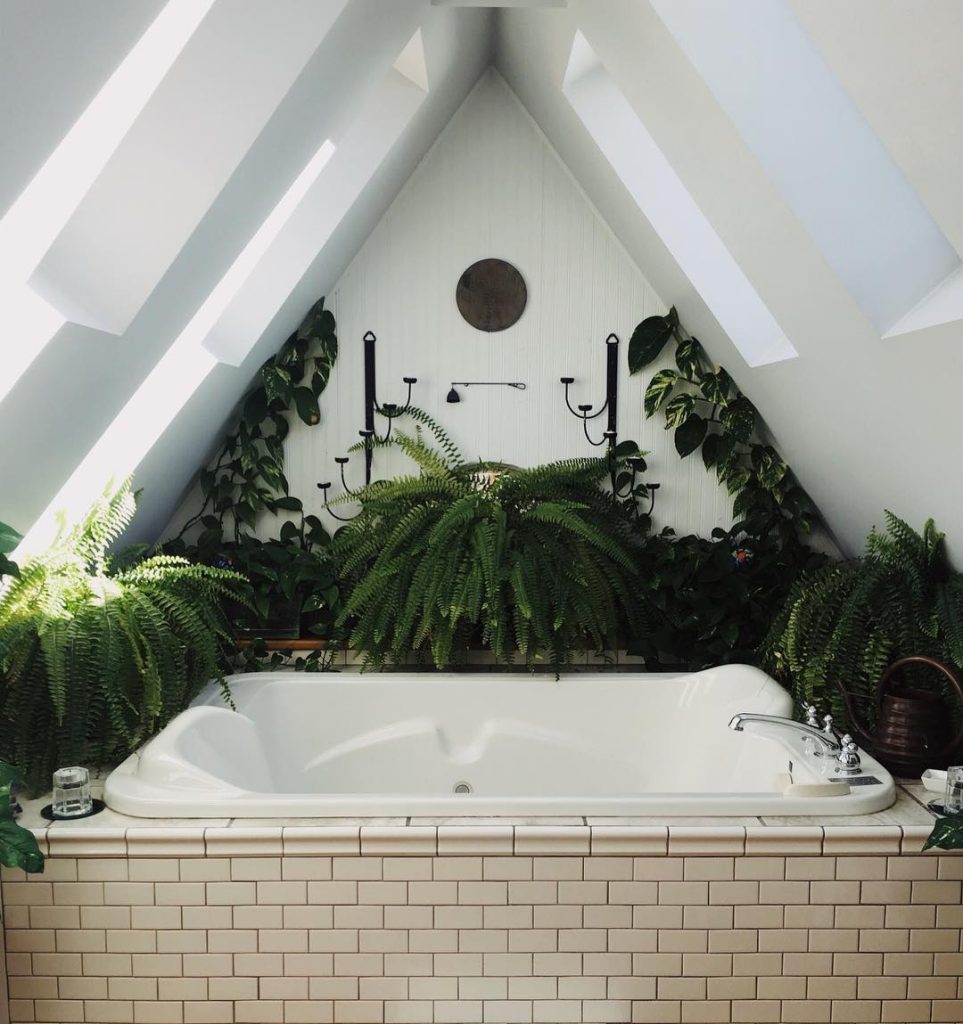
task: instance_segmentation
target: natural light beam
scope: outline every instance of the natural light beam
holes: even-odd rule
[[[117,483],[130,475],[218,362],[202,343],[285,225],[336,150],[330,140],[325,140],[168,350],[77,468],[22,541],[14,557],[43,551],[55,537],[62,522],[74,522],[112,482]]]
[[[33,295],[26,282],[84,197],[212,5],[215,0],[170,0],[131,50],[0,221],[0,335],[4,340],[4,369],[0,379],[0,401],[66,320],[47,303]]]
[[[580,31],[575,36],[563,85],[564,94],[646,218],[750,367],[796,358],[797,352],[635,112]]]

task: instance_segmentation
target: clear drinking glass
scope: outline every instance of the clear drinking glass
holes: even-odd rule
[[[947,768],[946,779],[946,785],[944,801],[944,809],[947,814],[955,814],[963,812],[963,766],[952,766]]]
[[[90,789],[89,769],[79,766],[60,768],[53,773],[53,794],[51,811],[54,817],[59,818],[79,817],[90,813],[93,807]]]

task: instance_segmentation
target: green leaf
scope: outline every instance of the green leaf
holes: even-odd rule
[[[695,401],[695,396],[688,392],[677,395],[665,406],[666,429],[678,427],[684,423],[694,411]]]
[[[750,401],[741,395],[721,410],[720,419],[724,428],[738,441],[748,443],[756,424],[756,410]]]
[[[924,851],[931,848],[950,849],[963,849],[963,814],[957,815],[948,815],[938,819],[933,828],[923,847]]]
[[[715,464],[721,453],[721,436],[717,433],[709,433],[705,438],[702,447],[702,457],[706,470],[710,469]]]
[[[304,387],[298,387],[294,389],[293,396],[299,417],[306,424],[310,426],[316,425],[320,420],[320,415],[318,399],[310,388]]]
[[[260,370],[268,402],[280,401],[287,405],[291,401],[292,378],[290,373],[281,367],[274,365],[267,365]]]
[[[289,511],[302,511],[303,506],[301,500],[295,497],[289,496],[284,496],[274,500],[274,508]]]
[[[676,365],[683,376],[690,379],[694,376],[698,376],[700,372],[700,364],[704,354],[701,344],[694,336],[679,343],[676,349],[675,356]]]
[[[693,452],[702,442],[705,437],[707,428],[707,422],[703,417],[692,413],[676,431],[674,437],[675,446],[680,456],[684,458]]]
[[[643,320],[635,329],[630,340],[628,350],[628,363],[630,374],[635,374],[658,358],[672,334],[673,326],[669,318],[662,316],[652,316]]]
[[[751,470],[745,466],[736,466],[727,472],[724,478],[728,491],[731,495],[742,490],[751,477]]]
[[[701,391],[706,399],[714,404],[724,406],[727,402],[732,391],[733,383],[725,369],[720,368],[714,373],[706,374],[700,382]]]
[[[17,564],[4,555],[0,555],[0,577],[5,575],[18,576],[20,572]]]
[[[0,554],[7,554],[15,549],[22,539],[22,536],[14,529],[5,523],[0,522]]]
[[[267,414],[267,395],[264,387],[258,387],[248,395],[244,403],[242,414],[243,420],[247,425],[252,426],[261,422]]]
[[[764,489],[771,490],[779,485],[786,475],[788,468],[775,450],[770,446],[753,446],[753,462],[759,482]]]
[[[647,417],[652,416],[662,405],[666,400],[679,379],[675,370],[665,369],[656,373],[645,392],[644,401],[644,410]]]
[[[10,818],[0,820],[0,863],[8,867],[21,869],[29,873],[42,873],[44,866],[44,857],[32,832],[22,827]]]
[[[624,458],[641,455],[637,442],[631,440],[627,440],[619,443],[614,450],[613,454],[617,458]]]

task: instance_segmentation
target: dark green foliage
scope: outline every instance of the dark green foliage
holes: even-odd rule
[[[764,536],[776,528],[787,546],[800,531],[808,532],[817,515],[810,501],[774,448],[759,441],[760,426],[754,406],[739,390],[725,369],[711,363],[700,342],[685,331],[673,306],[668,315],[648,317],[639,324],[630,342],[628,360],[630,373],[637,373],[657,360],[671,340],[674,344],[676,368],[656,371],[646,390],[643,403],[647,418],[662,409],[668,429],[674,430],[675,448],[683,458],[699,450],[707,470],[714,469],[718,479],[735,497],[735,513],[742,528],[752,536]]]
[[[0,864],[13,868],[18,868],[31,873],[41,873],[44,867],[44,857],[32,832],[20,826],[14,818],[14,805],[12,798],[14,787],[22,787],[23,782],[17,770],[8,764],[0,761]]]
[[[326,388],[338,352],[335,319],[320,299],[275,356],[263,363],[256,385],[244,398],[237,427],[227,438],[212,467],[202,471],[199,480],[203,498],[201,509],[185,523],[178,536],[164,545],[164,550],[199,562],[234,569],[244,574],[249,582],[245,602],[234,607],[232,617],[237,631],[250,637],[332,635],[334,621],[340,608],[340,593],[334,576],[329,535],[317,516],[305,515],[301,499],[291,495],[284,471],[284,443],[292,414],[310,426],[320,423],[319,397]],[[277,536],[263,541],[253,534],[268,513],[283,518]],[[275,667],[284,656],[257,656],[258,646],[245,660],[245,668]],[[316,655],[296,667],[317,669],[325,660]],[[190,544],[184,538],[199,527]]]
[[[795,539],[785,544],[775,533],[753,538],[740,533],[715,529],[712,540],[690,535],[676,538],[670,528],[646,540],[639,556],[639,577],[644,587],[645,618],[652,630],[629,650],[645,657],[648,670],[698,670],[724,663],[757,663],[757,651],[768,630],[775,610],[781,605],[800,572],[823,565],[826,559]]]
[[[17,575],[19,571],[18,566],[6,556],[16,548],[22,538],[20,534],[7,524],[0,522],[0,579],[5,575]]]
[[[501,662],[520,656],[528,666],[543,658],[556,669],[568,662],[574,650],[616,648],[619,625],[640,631],[635,562],[628,515],[599,484],[611,473],[609,459],[575,459],[526,470],[491,464],[465,464],[443,432],[422,414],[419,418],[434,434],[439,447],[425,443],[419,429],[415,437],[396,431],[392,440],[417,462],[420,474],[374,483],[360,491],[361,516],[335,534],[335,550],[349,593],[339,621],[351,624],[350,642],[375,666],[405,661],[411,651],[427,651],[438,668],[449,664],[472,643],[487,644]]]
[[[831,706],[836,716],[845,722],[846,713],[836,686],[837,682],[865,701],[873,694],[886,666],[897,657],[921,654],[963,666],[963,576],[949,566],[942,535],[929,520],[920,535],[892,513],[886,512],[887,532],[871,531],[863,558],[828,565],[800,577],[793,586],[784,606],[775,618],[764,648],[766,668],[789,685],[797,699]],[[871,702],[866,703],[867,714],[872,714]],[[919,681],[926,686],[925,669]]]
[[[941,817],[935,822],[934,827],[923,848],[924,851],[932,848],[936,848],[948,850],[963,849],[963,814],[955,814]]]
[[[0,599],[0,757],[20,766],[31,790],[44,790],[55,767],[74,763],[115,764],[182,710],[211,678],[222,678],[221,667],[231,638],[221,602],[240,599],[241,576],[167,555],[152,557],[126,568],[116,568],[105,553],[133,517],[135,506],[128,482],[114,493],[103,496],[79,524],[58,539],[47,552],[26,562]]]

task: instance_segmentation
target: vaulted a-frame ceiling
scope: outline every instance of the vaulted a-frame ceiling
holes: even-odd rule
[[[918,523],[931,514],[952,537],[963,538],[963,484],[953,468],[958,428],[956,376],[963,333],[963,199],[960,195],[963,13],[957,0],[731,0],[295,0],[88,0],[82,5],[0,0],[0,329],[7,372],[0,389],[0,517],[26,530],[73,489],[100,488],[99,472],[134,469],[145,492],[137,530],[148,539],[160,531],[260,364],[344,270],[487,66],[494,63],[644,274],[759,407],[778,444],[846,547],[856,549],[885,506]],[[112,425],[117,448],[94,457]]]

